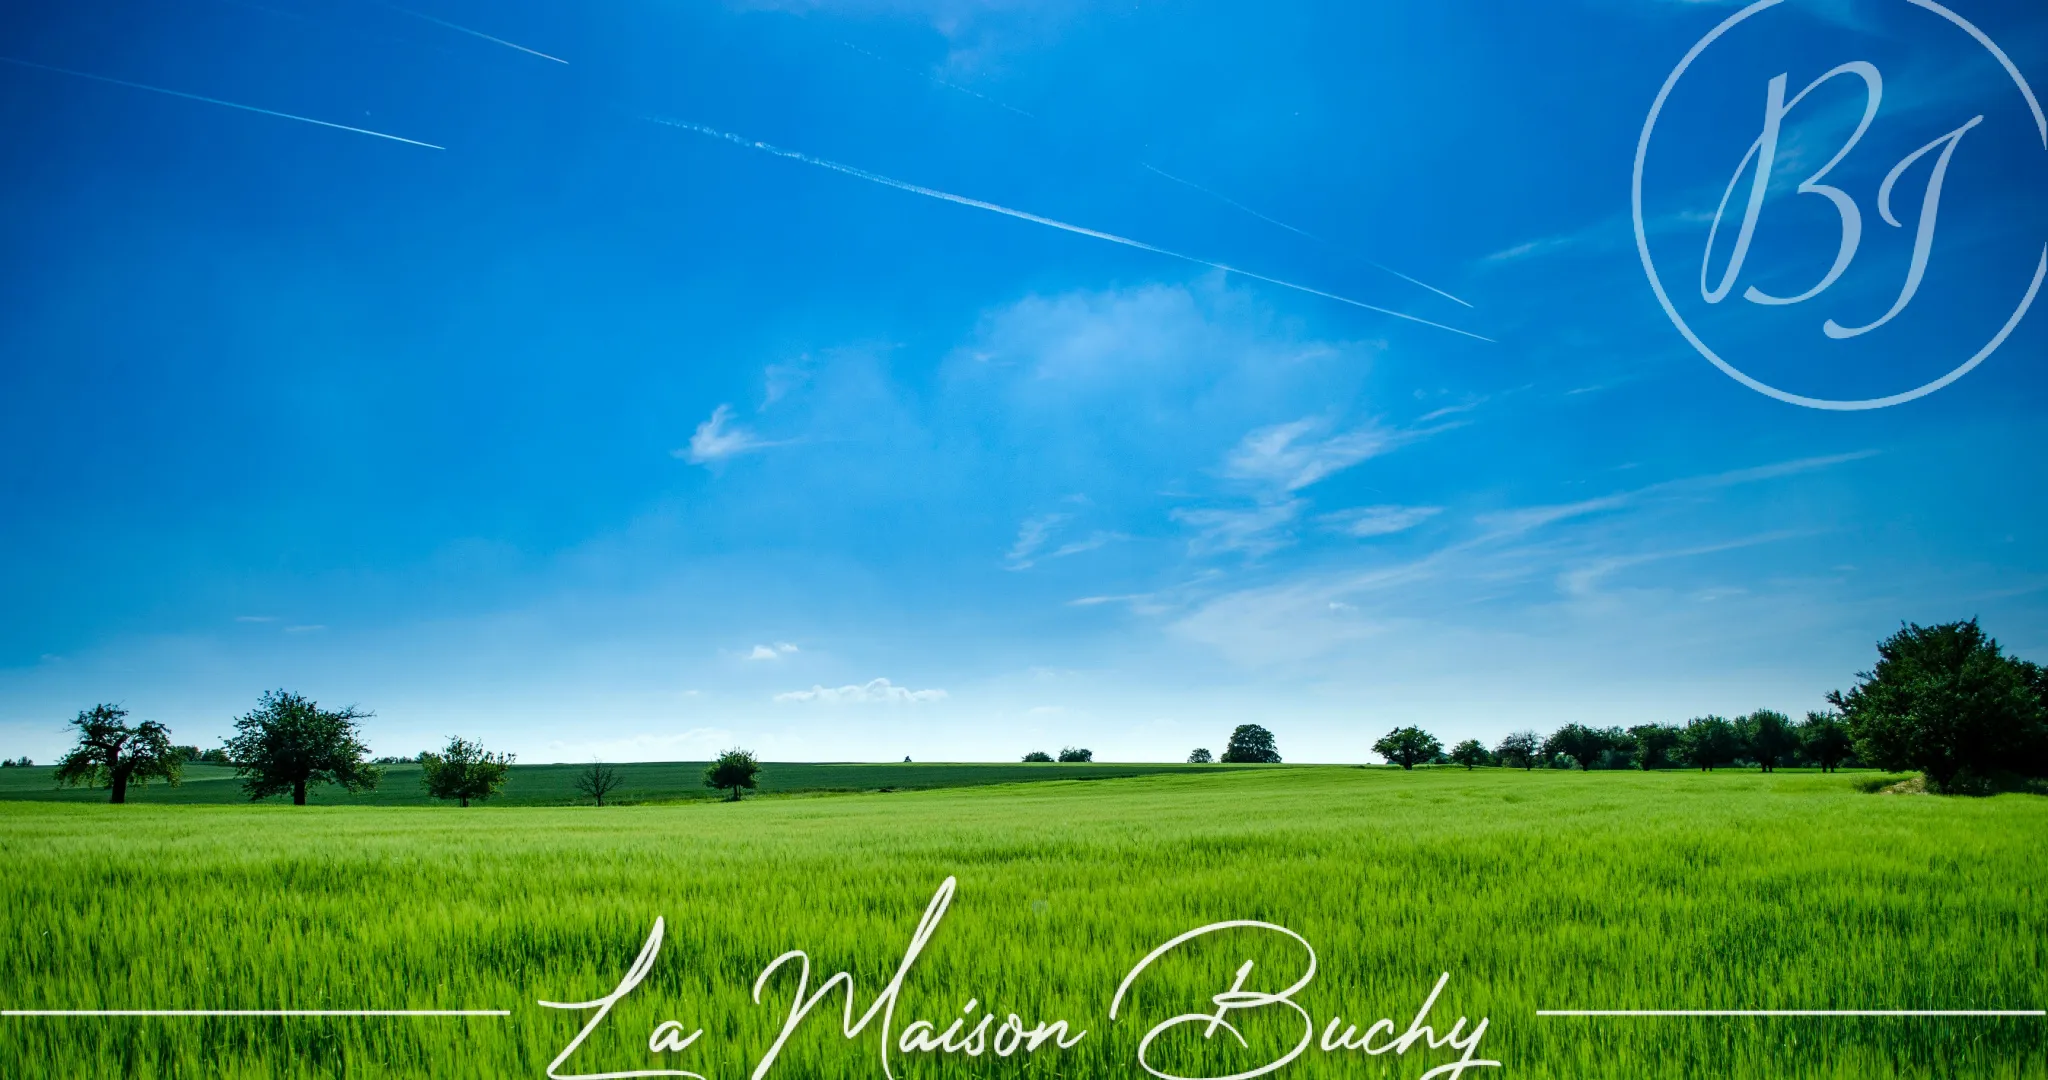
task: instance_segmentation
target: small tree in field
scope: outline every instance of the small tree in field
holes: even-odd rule
[[[477,742],[451,737],[442,751],[421,753],[417,761],[422,767],[422,783],[429,796],[440,800],[458,799],[460,807],[468,807],[472,800],[483,801],[495,795],[505,781],[514,758],[510,753],[489,753]]]
[[[1208,764],[1213,762],[1213,756],[1208,748],[1197,748],[1188,755],[1187,764]]]
[[[1830,712],[1810,711],[1797,731],[1803,752],[1826,772],[1834,771],[1840,762],[1848,758],[1853,747],[1849,734],[1837,715]]]
[[[1685,759],[1703,771],[1710,771],[1716,766],[1732,762],[1742,747],[1740,736],[1733,724],[1716,714],[1690,720],[1681,733],[1680,750]]]
[[[1504,738],[1496,749],[1496,753],[1505,764],[1529,770],[1543,757],[1541,737],[1534,731],[1524,730],[1512,733]]]
[[[1491,765],[1493,758],[1486,748],[1478,739],[1467,739],[1455,746],[1450,753],[1451,761],[1465,767],[1468,771],[1478,766]]]
[[[295,805],[305,805],[309,787],[315,784],[336,784],[353,793],[374,789],[381,778],[381,771],[367,763],[368,748],[361,740],[356,722],[374,715],[351,707],[327,711],[301,695],[280,690],[263,693],[256,709],[235,721],[237,733],[224,744],[240,775],[244,792],[252,801],[289,792]]]
[[[1419,728],[1413,726],[1394,729],[1375,743],[1372,749],[1389,763],[1399,765],[1405,770],[1411,770],[1416,764],[1428,762],[1441,752],[1441,743],[1433,736]]]
[[[78,730],[78,742],[58,763],[53,777],[60,786],[94,785],[110,788],[110,803],[125,803],[129,785],[142,786],[152,779],[162,779],[173,786],[180,782],[183,757],[169,741],[169,730],[157,721],[144,721],[132,726],[124,722],[126,711],[110,704],[101,704],[80,712],[70,723]]]
[[[1032,751],[1023,756],[1022,761],[1026,763],[1049,763],[1055,761],[1052,755],[1043,751]]]
[[[1572,722],[1558,729],[1544,744],[1544,752],[1548,757],[1561,754],[1577,763],[1582,771],[1589,770],[1614,744],[1611,733]]]
[[[761,766],[751,752],[736,748],[723,752],[705,771],[705,786],[731,792],[729,801],[741,801],[741,789],[754,789],[757,785],[757,775]]]
[[[1273,734],[1261,725],[1245,724],[1237,726],[1230,735],[1220,760],[1225,763],[1275,764],[1282,762]]]
[[[1093,761],[1092,749],[1070,747],[1063,748],[1058,754],[1058,761],[1064,763],[1088,763]]]
[[[594,760],[590,765],[578,773],[574,784],[580,794],[594,799],[597,806],[603,807],[605,796],[619,786],[620,779],[615,768]]]
[[[1761,772],[1773,772],[1780,760],[1796,752],[1798,748],[1798,739],[1789,717],[1773,710],[1760,709],[1735,721],[1741,741],[1749,756],[1758,762]]]
[[[1644,724],[1630,727],[1627,731],[1634,748],[1635,764],[1645,770],[1668,768],[1674,764],[1673,756],[1678,750],[1681,739],[1681,729],[1673,725],[1663,724]]]

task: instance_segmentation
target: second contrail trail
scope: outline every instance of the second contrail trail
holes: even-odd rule
[[[381,132],[189,93],[10,57],[0,56],[2,62],[185,99],[346,131],[417,146],[439,150],[446,149],[439,145]]]
[[[1113,234],[976,199],[918,185],[744,137],[699,124],[649,115],[648,121],[721,139],[746,147],[912,193],[983,210],[1238,275],[1489,343],[1494,340],[1451,326],[1354,299]]]
[[[567,65],[567,61],[561,58],[429,15],[380,0],[372,0],[382,6],[394,11],[490,42],[541,58]]]
[[[1338,246],[1315,234],[1269,216],[1208,187],[1164,171],[1148,163],[1140,162],[1143,167],[1157,175],[1207,195],[1243,212],[1268,223],[1333,248]],[[1474,305],[1452,294],[1364,256],[1353,256],[1361,259],[1368,265],[1469,308]]]

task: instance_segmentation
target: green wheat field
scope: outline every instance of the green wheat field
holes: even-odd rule
[[[838,970],[853,973],[861,1011],[888,979],[940,882],[957,878],[957,896],[905,981],[893,1025],[1016,1013],[1026,1025],[1065,1019],[1081,1041],[1010,1056],[891,1052],[895,1077],[1134,1077],[1145,1031],[1175,1015],[1210,1011],[1244,961],[1255,961],[1245,989],[1277,991],[1303,974],[1303,950],[1274,932],[1238,929],[1198,938],[1148,968],[1112,1022],[1109,1002],[1125,972],[1172,936],[1225,919],[1265,920],[1300,933],[1317,951],[1316,977],[1295,996],[1320,1036],[1333,1015],[1363,1031],[1384,1016],[1403,1032],[1441,973],[1450,977],[1427,1020],[1440,1034],[1460,1017],[1489,1020],[1468,1078],[2048,1077],[2043,1018],[1539,1018],[1539,1009],[2041,1009],[2048,1001],[2048,799],[2023,794],[1974,799],[1864,793],[1878,774],[1515,771],[1294,766],[1153,773],[1104,765],[1089,779],[941,786],[945,768],[973,781],[1013,777],[952,766],[893,766],[896,785],[863,774],[846,785],[899,790],[616,806],[308,806],[0,801],[0,1005],[10,1009],[509,1009],[507,1018],[0,1018],[0,1077],[540,1077],[591,1014],[536,1005],[597,999],[618,985],[659,916],[667,937],[649,973],[560,1068],[563,1076],[670,1068],[728,1080],[748,1077],[786,1018],[797,971],[785,966],[753,1002],[753,979],[787,949],[810,954],[812,989]],[[1271,1062],[1302,1036],[1301,1018],[1275,1005],[1227,1016],[1246,1041],[1188,1026],[1159,1037],[1149,1060],[1180,1077],[1220,1077]],[[791,1036],[769,1076],[883,1077],[877,1026],[844,1039],[835,994]],[[1277,1076],[1418,1078],[1459,1055],[1422,1042],[1403,1054],[1309,1049]],[[648,1034],[671,1018],[704,1035],[682,1052],[649,1053]]]

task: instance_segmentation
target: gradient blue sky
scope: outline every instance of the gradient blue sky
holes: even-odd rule
[[[408,753],[460,732],[534,760],[698,758],[737,742],[773,759],[997,759],[1085,744],[1104,760],[1178,759],[1247,720],[1270,726],[1288,760],[1357,761],[1393,725],[1493,740],[1510,729],[1820,706],[1897,623],[1976,616],[2013,651],[2048,660],[2048,312],[2034,311],[1979,369],[1917,402],[1867,412],[1814,411],[1766,398],[1717,371],[1682,339],[1650,291],[1632,234],[1629,175],[1645,113],[1670,69],[1734,4],[1648,0],[1073,4],[959,0],[559,4],[431,0],[405,11],[362,0],[30,0],[0,13],[6,57],[432,142],[437,150],[16,64],[0,65],[0,749],[49,759],[76,709],[111,700],[209,746],[269,687],[367,707],[376,750]],[[1757,378],[1809,396],[1882,396],[1926,382],[1967,358],[2017,305],[2048,234],[2048,156],[2012,80],[1964,33],[1904,0],[1788,0],[1709,49],[1671,97],[1645,165],[1645,233],[1681,313]],[[1862,205],[1864,250],[1829,293],[1795,307],[1700,302],[1699,261],[1716,200],[1761,123],[1766,79],[1787,71],[1791,89],[1857,58],[1883,70],[1884,108],[1833,178]],[[1817,280],[1836,250],[1831,204],[1793,190],[1854,128],[1862,90],[1836,79],[1793,114],[1744,282],[1786,296]],[[1877,215],[1876,187],[1900,157],[1980,114],[1950,163],[1925,285],[1896,322],[1844,343],[1818,327],[1874,319],[1899,291],[1932,155],[1899,182],[1896,229]],[[1485,342],[1272,283],[879,184],[650,119],[701,125],[912,183],[1099,230],[1482,335]],[[2048,91],[2048,11],[2035,2],[1954,2]]]

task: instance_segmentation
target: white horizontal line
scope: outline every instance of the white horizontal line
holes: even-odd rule
[[[2037,1017],[2048,1016],[2048,1011],[2040,1010],[1735,1010],[1702,1009],[1698,1010],[1537,1010],[1537,1016],[1580,1017],[1826,1017],[1831,1016],[1860,1017]]]
[[[262,1010],[153,1010],[131,1009],[89,1010],[9,1010],[0,1010],[0,1016],[11,1017],[507,1017],[510,1010],[302,1010],[284,1009]]]

